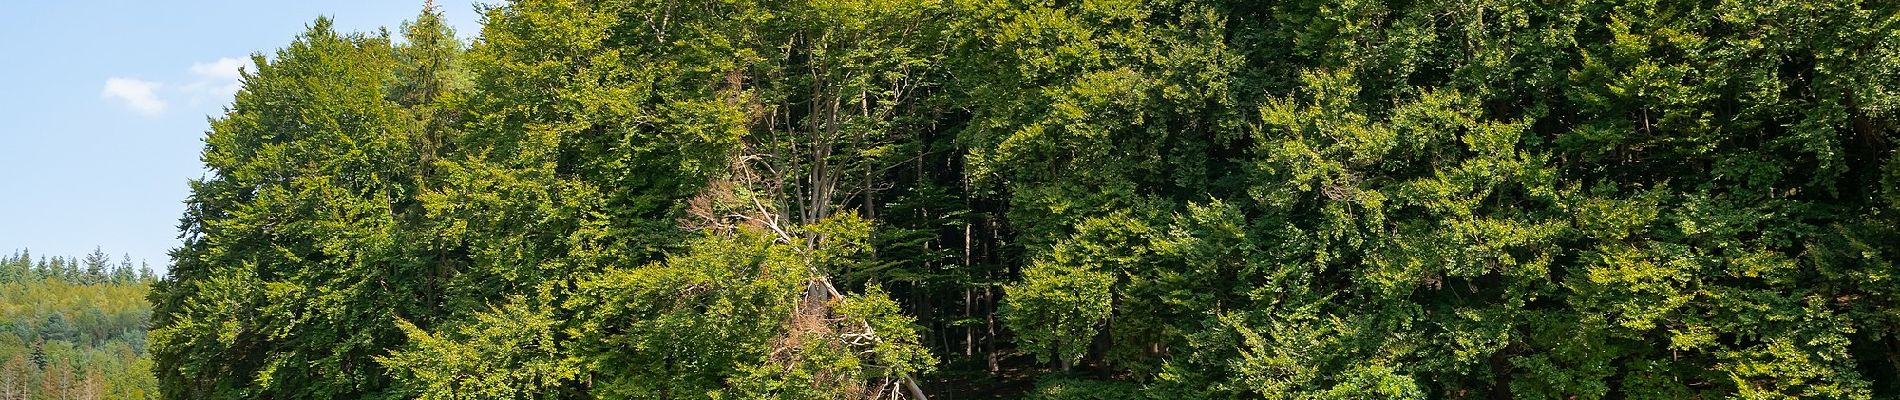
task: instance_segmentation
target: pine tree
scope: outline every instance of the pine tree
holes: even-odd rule
[[[110,282],[117,284],[124,284],[132,282],[135,279],[133,265],[128,252],[122,255],[121,261],[112,268],[110,275]]]
[[[65,341],[69,342],[76,341],[79,337],[78,332],[66,318],[62,313],[55,312],[47,316],[45,321],[38,327],[38,338],[47,341]]]
[[[96,247],[95,250],[87,255],[84,260],[85,269],[81,281],[90,284],[96,284],[105,282],[109,278],[108,271],[111,265],[111,259],[101,249]]]

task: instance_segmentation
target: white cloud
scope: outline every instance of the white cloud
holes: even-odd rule
[[[166,103],[158,97],[156,92],[162,87],[161,83],[148,81],[132,78],[112,77],[107,80],[101,93],[102,97],[120,100],[128,107],[134,111],[149,116],[155,116],[163,113],[166,107]]]
[[[198,78],[194,82],[184,85],[180,88],[190,96],[191,103],[198,104],[208,99],[219,102],[229,102],[233,95],[241,88],[240,69],[249,70],[255,69],[249,60],[245,59],[225,57],[209,62],[193,64],[188,70]]]

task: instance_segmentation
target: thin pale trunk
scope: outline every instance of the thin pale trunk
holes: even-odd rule
[[[974,351],[975,331],[974,327],[964,322],[963,330],[965,331],[963,355],[967,357],[973,355]],[[973,316],[974,297],[972,288],[966,286],[964,289],[964,316],[966,321]]]
[[[966,275],[973,264],[971,240],[972,236],[972,225],[966,220],[963,228],[963,265]],[[974,316],[974,289],[966,283],[964,289],[965,317],[966,321]],[[966,323],[964,327],[965,334],[965,349],[963,354],[967,357],[973,355],[975,339],[975,326]],[[966,195],[966,208],[968,208],[968,201]]]

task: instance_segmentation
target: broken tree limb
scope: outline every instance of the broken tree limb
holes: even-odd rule
[[[832,284],[827,276],[820,274],[815,270],[813,270],[812,286],[823,289],[828,301],[845,298]],[[928,400],[921,388],[914,379],[907,373],[899,373],[900,382],[910,395],[919,400]],[[874,341],[882,341],[868,322],[862,322],[867,337]]]

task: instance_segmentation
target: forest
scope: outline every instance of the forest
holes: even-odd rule
[[[161,399],[1245,399],[1900,399],[1900,2],[1851,0],[516,0],[479,7],[480,32],[454,32],[433,3],[394,29],[344,33],[322,17],[278,50],[253,55],[234,99],[210,124],[167,274],[150,286],[150,337],[49,330],[55,318],[99,318],[80,309],[4,310],[24,346],[0,335],[0,351],[97,352],[83,363],[150,363]],[[9,281],[47,291],[137,290],[139,284],[103,283],[65,261]],[[138,303],[100,308],[108,320],[144,312]]]
[[[0,257],[0,400],[43,400],[158,399],[160,394],[152,372],[153,362],[147,355],[147,323],[153,311],[146,298],[150,286],[157,278],[149,266],[141,264],[135,267],[128,255],[116,261],[98,249],[82,258],[33,256],[32,252],[23,250]]]

